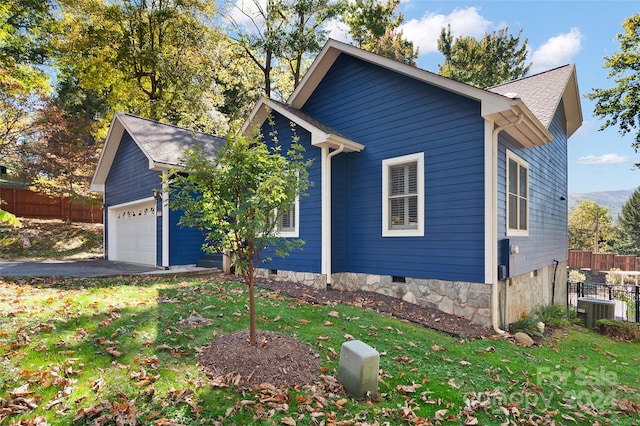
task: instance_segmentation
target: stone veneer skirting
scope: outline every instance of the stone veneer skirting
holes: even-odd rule
[[[334,289],[347,291],[360,290],[376,292],[466,318],[477,324],[487,327],[491,327],[491,292],[492,288],[490,284],[405,277],[405,282],[394,282],[393,277],[359,273],[337,273],[332,275],[332,285]],[[562,260],[557,267],[553,264],[498,283],[499,301],[499,317],[503,326],[516,321],[536,308],[552,304],[561,304],[566,302],[566,278],[567,262]],[[322,289],[326,288],[326,279],[324,274],[318,274],[280,270],[258,269],[258,277],[301,283],[314,288]]]
[[[407,302],[422,305],[466,318],[477,324],[488,327],[490,326],[491,285],[486,284],[455,281],[456,282],[431,279],[421,279],[406,277],[404,282],[394,282],[391,276],[386,276],[352,273],[333,274],[332,287],[341,290],[361,290],[375,292],[399,298]]]
[[[279,270],[275,271],[267,269],[259,268],[256,274],[257,278],[264,278],[273,279],[281,281],[289,281],[306,285],[313,288],[320,289],[326,289],[326,278],[325,274],[317,274],[305,272],[299,272],[283,270]]]
[[[434,308],[444,312],[464,317],[477,324],[488,327],[490,326],[491,285],[481,283],[457,282],[429,279],[404,278],[406,282],[393,282],[392,276],[385,276],[357,273],[338,273],[332,275],[332,288],[347,291],[359,290],[376,292],[398,298],[408,302]],[[259,269],[257,277],[281,280],[285,280],[304,284],[314,288],[324,289],[326,281],[325,275],[281,270],[273,271],[266,269]]]

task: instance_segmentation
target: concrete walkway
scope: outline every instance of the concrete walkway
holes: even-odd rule
[[[47,276],[70,277],[101,277],[121,275],[158,275],[167,274],[171,275],[178,274],[184,275],[214,273],[217,269],[201,268],[188,265],[164,269],[141,265],[110,261],[100,258],[93,259],[66,261],[60,260],[25,261],[0,261],[0,277],[17,277],[34,276],[43,277]]]

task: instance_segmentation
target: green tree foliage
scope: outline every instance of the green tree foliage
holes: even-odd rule
[[[294,0],[286,3],[285,11],[287,15],[288,26],[285,32],[283,56],[293,81],[293,88],[297,87],[300,82],[305,61],[310,61],[310,56],[320,51],[327,38],[326,31],[322,29],[325,22],[339,15],[345,5],[340,1],[336,2],[327,0]]]
[[[21,153],[21,144],[33,134],[36,130],[32,119],[33,111],[37,110],[42,104],[42,99],[38,96],[33,95],[31,96],[19,94],[11,95],[4,91],[0,90],[0,157],[3,166],[7,167],[14,172],[18,169],[14,166],[20,163]]]
[[[530,68],[531,64],[526,65],[527,47],[528,40],[524,39],[520,47],[521,30],[517,36],[510,35],[507,28],[495,31],[491,34],[486,33],[481,40],[471,37],[459,37],[454,40],[449,26],[447,29],[442,28],[438,44],[438,49],[444,56],[444,63],[438,66],[438,74],[481,88],[493,86],[525,76]]]
[[[229,19],[234,29],[235,34],[233,38],[243,49],[248,58],[258,67],[262,74],[263,80],[263,90],[267,97],[271,97],[272,83],[272,72],[275,60],[282,56],[284,44],[286,23],[285,4],[283,0],[267,0],[265,4],[258,0],[253,0],[253,4],[249,9],[242,8],[243,3],[235,6],[242,19],[234,18],[233,14],[229,14]]]
[[[606,207],[601,206],[594,201],[590,200],[582,200],[569,211],[568,220],[568,245],[570,249],[577,250],[584,250],[598,252],[610,252],[609,242],[614,238],[614,228],[612,224],[612,218]]]
[[[363,49],[416,67],[418,52],[414,47],[412,42],[403,37],[402,31],[398,29],[404,20],[404,16],[396,11],[401,0],[388,0],[384,2],[377,0],[356,0],[347,7],[344,19],[350,29],[350,33],[357,45]]]
[[[11,226],[17,227],[20,226],[20,222],[18,218],[14,215],[1,209],[0,210],[0,224],[5,223]]]
[[[300,82],[303,71],[311,56],[318,52],[328,37],[323,27],[326,22],[339,14],[343,7],[343,0],[336,1],[324,0],[270,0],[264,1],[254,0],[246,5],[236,3],[227,17],[232,26],[232,37],[244,51],[246,55],[261,72],[263,81],[263,93],[270,97],[275,91],[281,99],[286,98]]]
[[[619,238],[615,246],[615,250],[617,254],[628,254],[640,256],[640,188],[638,188],[624,205],[620,216],[618,225],[619,231]]]
[[[0,0],[0,163],[14,172],[21,156],[20,147],[21,141],[30,136],[34,130],[32,123],[33,111],[39,107],[43,97],[49,94],[49,79],[47,73],[41,67],[49,61],[51,52],[51,40],[56,28],[56,22],[53,15],[54,2],[49,0]]]
[[[46,89],[49,83],[47,74],[39,66],[48,62],[51,51],[50,47],[51,37],[56,28],[56,22],[53,15],[54,2],[49,0],[0,0],[0,90],[12,94],[18,94],[27,95],[33,91]]]
[[[179,224],[200,229],[205,236],[204,251],[212,253],[219,252],[229,254],[237,272],[241,274],[248,288],[250,304],[250,344],[256,345],[256,326],[254,292],[254,283],[256,271],[268,250],[282,256],[302,244],[302,240],[278,238],[277,225],[281,216],[290,210],[296,198],[304,195],[309,184],[307,169],[310,162],[303,160],[303,147],[294,140],[288,153],[282,152],[281,145],[269,146],[259,137],[248,139],[234,133],[229,136],[226,144],[218,151],[214,159],[209,159],[200,148],[187,153],[182,173],[175,172],[172,181],[168,183],[171,190],[169,206],[184,211]]]
[[[635,132],[635,139],[632,145],[637,152],[640,148],[640,14],[635,14],[624,21],[622,25],[624,32],[617,34],[616,39],[619,43],[620,51],[610,56],[605,58],[604,67],[609,69],[608,78],[613,79],[615,86],[610,88],[602,89],[595,89],[586,95],[588,99],[596,100],[593,115],[606,120],[599,130],[614,126],[618,126],[621,135]]]
[[[57,48],[60,53],[56,64],[65,79],[73,78],[85,93],[100,94],[111,110],[125,111],[154,119],[210,132],[216,131],[218,127],[226,128],[226,121],[217,109],[222,102],[212,70],[217,67],[216,58],[220,37],[212,22],[217,12],[210,0],[163,1],[129,0],[108,1],[104,0],[60,0],[62,13],[63,35],[58,39]]]

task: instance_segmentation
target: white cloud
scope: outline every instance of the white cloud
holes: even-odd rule
[[[531,74],[551,69],[571,62],[573,57],[578,54],[582,47],[582,42],[583,36],[578,28],[572,28],[570,32],[558,35],[547,40],[544,44],[534,51],[530,58],[532,65],[530,72]]]
[[[247,28],[249,31],[253,31],[262,26],[264,20],[261,11],[266,10],[266,0],[237,0],[234,2],[230,2],[227,14],[228,19],[237,24],[238,26]]]
[[[447,15],[434,12],[425,14],[421,19],[412,19],[408,21],[400,27],[404,36],[418,47],[420,55],[426,54],[434,52],[438,52],[437,43],[442,28],[446,28],[450,24],[453,37],[466,36],[482,37],[489,29],[492,23],[479,14],[479,9],[472,7],[461,9],[457,8]]]
[[[348,25],[340,20],[336,19],[333,19],[325,23],[324,28],[327,31],[328,37],[333,39],[347,43],[352,43],[353,40],[350,34],[350,30]]]
[[[577,164],[586,165],[613,165],[627,162],[630,158],[627,156],[623,156],[613,153],[596,156],[594,155],[583,156],[579,158],[576,162]]]

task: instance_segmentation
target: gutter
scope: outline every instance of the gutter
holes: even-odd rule
[[[490,211],[495,212],[491,215],[492,227],[491,225],[492,232],[489,237],[491,240],[491,248],[495,262],[492,262],[491,267],[492,268],[491,275],[492,292],[491,299],[491,321],[493,329],[499,334],[503,334],[506,332],[500,328],[499,309],[499,297],[497,273],[497,216],[495,213],[497,210],[497,174],[498,170],[497,159],[498,135],[501,131],[518,125],[523,121],[524,115],[519,113],[516,121],[504,125],[493,129],[491,139],[491,179],[496,182],[496,187],[492,189],[491,200],[492,207]],[[506,294],[508,285],[505,288],[505,310],[508,303],[508,298]]]

